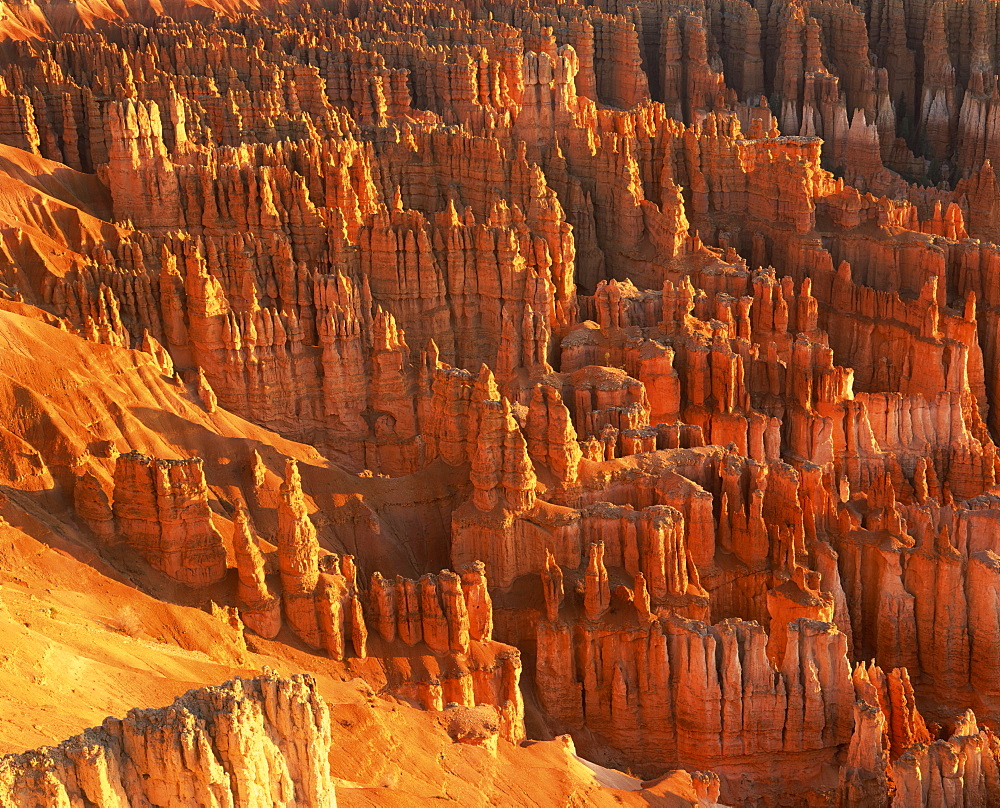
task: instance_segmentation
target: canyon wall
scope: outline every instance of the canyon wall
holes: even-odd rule
[[[9,522],[159,600],[204,607],[249,644],[367,681],[381,693],[435,712],[484,709],[508,742],[567,734],[588,759],[656,778],[676,768],[717,774],[698,799],[745,805],[988,805],[1000,802],[999,744],[989,728],[1000,718],[1000,435],[1000,160],[997,10],[991,3],[673,2],[293,2],[275,8],[17,3],[0,8],[0,480]],[[0,789],[51,790],[51,801],[111,800],[141,774],[121,739],[175,732],[178,710],[126,731],[129,719],[7,767]],[[305,782],[269,729],[268,773],[237,774],[222,756],[153,776],[168,797],[216,789],[222,771],[296,795]],[[265,686],[311,698],[308,684],[259,681],[185,701],[207,753],[225,711],[260,712]]]

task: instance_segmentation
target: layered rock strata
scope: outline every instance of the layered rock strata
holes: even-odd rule
[[[167,708],[131,711],[124,719],[109,718],[102,724],[56,746],[0,758],[0,795],[7,804],[48,806],[86,804],[127,806],[157,804],[223,804],[243,806],[282,804],[335,806],[337,801],[329,763],[331,744],[328,709],[310,676],[297,676],[290,679],[267,677],[235,680],[220,686],[190,691]]]
[[[100,357],[95,363],[153,397],[103,410],[78,365],[63,384],[13,382],[23,330],[11,326],[0,406],[0,477],[17,521],[85,541],[100,563],[121,563],[123,543],[197,600],[223,600],[261,643],[293,644],[424,707],[490,705],[508,738],[522,738],[526,710],[540,733],[570,731],[586,754],[654,775],[677,766],[718,771],[722,799],[746,805],[987,805],[997,801],[997,741],[986,727],[1000,718],[998,646],[1000,355],[1000,112],[995,5],[985,2],[719,2],[481,3],[332,3],[232,9],[108,7],[14,4],[0,10],[0,206],[0,316],[25,318]],[[307,455],[281,435],[318,451],[306,475],[292,458]],[[523,650],[528,706],[519,688]]]
[[[88,472],[76,484],[74,491],[76,511],[83,521],[107,544],[124,544],[140,553],[144,559],[170,577],[190,586],[205,586],[219,581],[226,573],[226,554],[221,535],[213,525],[206,482],[201,459],[168,460],[149,457],[134,451],[115,457],[112,493],[107,495],[94,475]]]

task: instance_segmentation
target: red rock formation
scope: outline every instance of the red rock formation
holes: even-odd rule
[[[530,399],[526,424],[526,438],[529,455],[535,466],[547,466],[558,480],[566,484],[572,484],[577,481],[579,465],[582,455],[569,411],[557,389],[546,385],[536,385]]]
[[[147,457],[137,452],[131,452],[117,457],[114,475],[113,510],[117,532],[123,542],[140,553],[152,565],[174,579],[192,586],[202,586],[217,582],[226,572],[226,557],[221,537],[212,524],[206,484],[201,460],[165,460]]]
[[[463,568],[460,574],[446,570],[437,575],[428,574],[415,581],[397,576],[396,581],[389,581],[377,572],[373,574],[368,592],[360,597],[380,642],[373,647],[385,666],[390,686],[395,693],[429,709],[440,710],[452,702],[469,707],[484,704],[494,706],[499,712],[503,737],[516,742],[524,737],[524,706],[518,684],[521,668],[520,657],[516,649],[493,640],[493,612],[482,564],[476,563]]]
[[[74,506],[77,514],[98,537],[105,543],[115,543],[115,531],[114,516],[111,505],[111,500],[105,492],[100,482],[92,472],[87,472],[78,478],[73,490],[74,500]]]
[[[726,755],[766,755],[774,760],[808,748],[817,760],[832,760],[838,747],[852,739],[851,686],[844,636],[827,624],[800,619],[790,624],[786,657],[780,669],[775,669],[765,655],[766,634],[757,626],[730,620],[713,627],[676,618],[645,619],[636,611],[623,629],[593,621],[586,607],[577,630],[546,620],[538,625],[539,656],[537,673],[543,706],[564,725],[576,728],[585,726],[640,765],[713,765],[727,777]],[[768,762],[756,773],[765,780]],[[743,771],[753,765],[744,758]]]
[[[860,799],[872,805],[899,804],[926,806],[938,801],[990,803],[998,795],[998,746],[996,737],[988,730],[980,730],[971,710],[956,717],[942,739],[932,740],[920,714],[913,705],[913,691],[904,671],[894,670],[886,674],[880,668],[858,666],[853,674],[858,698],[855,709],[856,727],[851,744],[848,767],[843,774],[840,798],[842,804],[851,804]]]
[[[240,605],[240,616],[247,626],[261,636],[270,639],[277,635],[281,626],[281,600],[271,589],[266,580],[266,566],[264,558],[253,534],[246,509],[242,502],[238,502],[234,523],[233,547],[236,558],[238,577],[237,599]]]
[[[791,579],[767,592],[767,607],[771,618],[768,645],[768,655],[780,669],[784,657],[789,625],[800,618],[828,623],[832,622],[834,613],[834,596],[819,590],[820,573],[808,573],[803,567],[796,567]]]
[[[178,7],[13,4],[1,9],[0,113],[0,470],[3,521],[161,598],[169,585],[116,544],[193,590],[175,598],[205,606],[231,630],[252,629],[245,653],[302,643],[288,657],[354,677],[432,710],[445,708],[449,736],[484,744],[525,735],[519,649],[534,663],[535,728],[572,732],[585,754],[656,776],[676,765],[717,771],[721,798],[756,804],[990,804],[998,800],[997,741],[985,727],[1000,715],[998,459],[1000,336],[997,8],[981,0],[671,4],[662,0],[585,4],[494,2],[349,4],[327,2],[270,9]],[[42,762],[72,801],[86,779],[58,754]]]
[[[315,528],[308,516],[301,485],[301,478],[296,461],[289,460],[278,506],[278,522],[276,541],[285,616],[292,630],[309,645],[316,648],[321,646],[320,632],[315,601],[316,590],[319,580],[319,546]]]

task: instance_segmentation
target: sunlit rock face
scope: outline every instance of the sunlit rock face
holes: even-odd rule
[[[545,2],[102,3],[0,4],[0,665],[0,752],[37,751],[0,759],[0,805],[327,805],[449,797],[471,804],[725,804],[753,806],[988,806],[1000,801],[1000,645],[1000,179],[998,7],[983,0],[876,4],[718,1],[705,7],[653,0],[568,4]]]

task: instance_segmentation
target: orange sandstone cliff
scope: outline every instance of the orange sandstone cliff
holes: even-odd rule
[[[159,3],[56,0],[0,3],[0,754],[0,805],[393,805],[410,803],[918,808],[1000,805],[1000,505],[1000,76],[997,6],[984,0],[921,2],[602,0],[570,3],[479,0]]]

